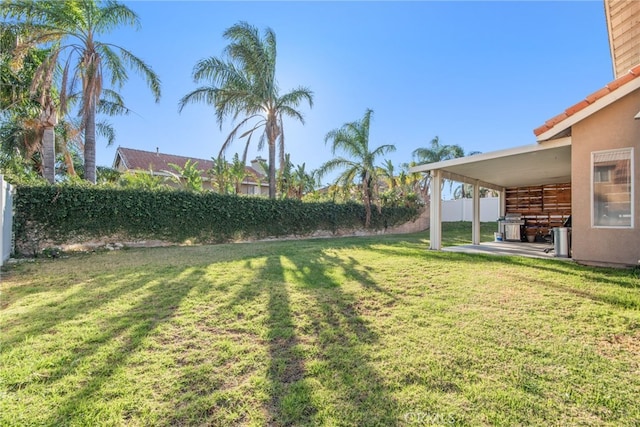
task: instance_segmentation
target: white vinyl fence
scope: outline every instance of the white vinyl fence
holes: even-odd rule
[[[442,202],[442,222],[471,221],[473,220],[473,199],[466,199],[448,200]],[[498,197],[488,197],[484,198],[480,198],[480,222],[489,222],[496,221],[499,217],[500,203]]]
[[[1,231],[0,248],[0,265],[3,265],[8,260],[13,249],[12,229],[13,215],[13,205],[12,186],[4,180],[4,176],[0,175],[0,227]]]

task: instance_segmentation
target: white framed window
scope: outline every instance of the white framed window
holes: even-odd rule
[[[634,221],[633,184],[633,168],[634,148],[630,148],[591,152],[591,206],[592,228],[633,228]]]

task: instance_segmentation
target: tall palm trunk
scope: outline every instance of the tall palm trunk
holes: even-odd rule
[[[277,119],[272,111],[269,113],[266,125],[266,131],[268,143],[269,157],[269,199],[276,199],[276,149],[277,141],[280,131],[278,126]]]
[[[371,201],[370,184],[370,180],[369,173],[367,172],[362,182],[365,210],[365,228],[369,228],[371,219]]]
[[[274,140],[273,144],[270,140],[268,150],[269,148],[269,172],[268,170],[269,178],[269,199],[276,199],[276,145]]]
[[[86,180],[94,184],[96,183],[96,143],[95,104],[94,102],[90,102],[87,108],[85,120],[85,131],[84,154],[84,166],[85,180]]]
[[[286,166],[285,154],[284,133],[282,120],[282,116],[279,114],[279,120],[280,138],[278,146],[279,164],[279,171],[281,175],[283,173]]]
[[[43,173],[44,177],[49,183],[53,184],[55,180],[55,135],[53,126],[47,126],[44,130],[42,142],[43,166]]]
[[[50,98],[45,103],[45,105],[40,117],[40,120],[44,128],[42,139],[42,152],[43,174],[44,178],[48,181],[53,184],[55,180],[55,135],[54,128],[57,123],[57,116],[55,108]]]

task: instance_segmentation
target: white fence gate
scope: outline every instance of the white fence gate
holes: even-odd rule
[[[4,180],[4,176],[0,175],[0,227],[1,231],[0,238],[0,265],[3,265],[9,258],[12,252],[13,248],[12,221],[13,223],[13,203],[12,186]]]
[[[468,221],[473,221],[473,200],[466,198],[467,199],[448,200],[442,202],[442,222]],[[497,221],[500,215],[500,199],[497,197],[488,197],[484,198],[480,198],[480,222],[488,222]]]

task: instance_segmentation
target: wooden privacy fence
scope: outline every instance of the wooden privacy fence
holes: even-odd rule
[[[554,227],[561,227],[566,219],[571,215],[571,183],[564,184],[555,184],[527,187],[507,188],[505,201],[506,213],[519,213],[525,221],[525,225],[527,229],[533,229],[541,234],[546,234]]]

